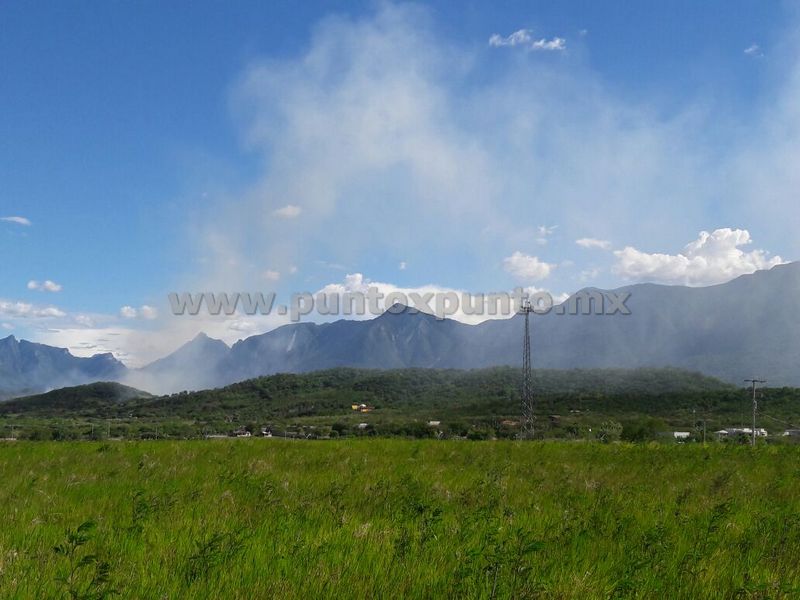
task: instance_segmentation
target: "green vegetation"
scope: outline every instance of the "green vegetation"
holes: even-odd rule
[[[202,442],[0,443],[0,598],[235,598],[256,597],[315,598],[342,597],[561,598],[796,598],[800,588],[800,448],[792,446],[678,445],[372,440],[344,440],[321,443],[254,439]]]
[[[515,437],[518,431],[520,371],[512,367],[468,371],[415,369],[391,371],[338,369],[305,374],[284,374],[250,380],[219,389],[150,398],[117,384],[96,384],[0,403],[0,437],[45,440],[124,438],[193,438],[245,430],[258,435],[264,427],[278,435],[320,438],[355,436],[449,437],[479,439]],[[674,430],[690,431],[695,439],[702,439],[703,424],[710,437],[716,429],[747,424],[750,418],[750,392],[699,374],[671,369],[536,371],[535,380],[538,437],[552,439],[589,439],[639,441],[663,439],[663,432]],[[795,389],[769,389],[762,391],[760,425],[776,433],[800,420],[800,391]],[[351,410],[354,403],[375,407],[367,414]]]

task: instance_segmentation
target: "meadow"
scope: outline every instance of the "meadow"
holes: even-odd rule
[[[253,438],[204,441],[81,442],[8,442],[0,444],[0,597],[5,598],[310,598],[734,598],[791,598],[800,595],[800,448],[795,446],[683,445],[576,442],[481,442],[385,439],[298,441]]]

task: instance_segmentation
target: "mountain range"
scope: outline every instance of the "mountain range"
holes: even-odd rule
[[[202,333],[170,355],[143,368],[130,371],[108,354],[80,359],[63,350],[8,338],[0,341],[0,393],[17,395],[102,379],[119,381],[156,393],[209,388],[280,372],[306,372],[345,366],[388,369],[416,367],[465,369],[521,364],[522,315],[470,325],[447,319],[442,319],[408,308],[401,312],[389,311],[373,320],[291,324],[241,340],[231,347]],[[531,315],[533,364],[538,368],[603,368],[674,367],[702,372],[736,384],[754,375],[767,380],[771,386],[800,386],[800,323],[795,312],[800,296],[800,263],[790,263],[739,277],[722,285],[695,287],[636,284],[611,291],[615,294],[629,294],[625,303],[631,314],[559,314],[560,310]],[[578,293],[584,299],[598,290],[589,288]]]
[[[1,399],[94,381],[107,380],[119,380],[125,377],[128,371],[124,364],[114,358],[112,354],[98,354],[88,358],[75,357],[68,350],[16,339],[13,335],[0,340],[0,399]]]

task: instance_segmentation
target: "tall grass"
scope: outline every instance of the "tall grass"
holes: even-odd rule
[[[800,450],[792,447],[685,446],[554,443],[355,440],[321,443],[250,439],[206,442],[8,443],[0,447],[0,598],[247,598],[277,595],[290,598],[354,597],[545,598],[794,598],[800,593]]]

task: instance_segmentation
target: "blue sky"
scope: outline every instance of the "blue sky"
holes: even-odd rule
[[[588,285],[612,287],[638,280],[705,286],[797,256],[797,163],[800,116],[792,104],[800,87],[798,6],[779,2],[686,2],[681,2],[301,3],[108,3],[5,2],[0,9],[0,218],[21,217],[0,222],[0,323],[10,334],[69,347],[77,353],[109,350],[132,362],[145,361],[177,346],[202,328],[229,341],[276,326],[277,321],[175,323],[164,315],[169,290],[277,290],[280,294],[373,282],[396,287],[491,291],[523,284],[561,294]]]

